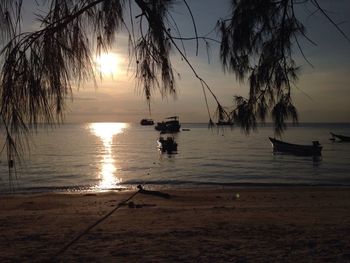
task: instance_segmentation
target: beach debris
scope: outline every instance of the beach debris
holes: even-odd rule
[[[146,190],[140,185],[138,185],[137,188],[139,189],[139,193],[148,195],[152,195],[160,197],[167,199],[170,199],[171,198],[170,194],[161,192],[159,191]]]
[[[239,193],[235,193],[233,197],[234,200],[238,200],[240,198],[240,194]]]
[[[131,201],[129,202],[128,203],[128,207],[131,208],[138,208],[149,207],[153,207],[157,205],[153,204],[135,204],[135,203]]]
[[[97,194],[93,193],[86,193],[88,194],[84,194],[84,196],[97,196]]]

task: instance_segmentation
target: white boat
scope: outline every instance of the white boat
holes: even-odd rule
[[[303,145],[293,144],[285,142],[269,137],[269,139],[272,145],[274,153],[275,152],[281,152],[290,153],[295,155],[306,156],[320,156],[321,154],[322,147],[319,143],[318,141],[313,141],[313,145]]]

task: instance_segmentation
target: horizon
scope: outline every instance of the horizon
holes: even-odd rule
[[[48,127],[52,126],[56,126],[72,124],[81,124],[102,123],[117,123],[136,124],[141,126],[140,121],[142,120],[133,122],[134,121],[121,121],[115,120],[117,121],[103,121],[75,122],[68,122],[64,121],[59,123],[52,124],[52,125],[48,123],[39,122],[38,125],[47,125]],[[350,122],[297,122],[299,123],[286,122],[287,127],[296,127],[301,125],[310,124],[328,124],[337,125],[335,124],[345,125],[350,124]],[[206,122],[182,122],[180,119],[180,124],[195,124],[208,125],[210,121]],[[271,125],[275,125],[274,124],[273,122],[257,122],[257,126]],[[165,118],[159,120],[157,119],[149,118],[156,122],[161,122],[165,120]],[[232,127],[240,128],[240,126],[238,126],[234,123],[233,123]],[[213,128],[214,127],[219,126],[217,127],[222,127],[222,126],[214,124]],[[149,125],[150,127],[155,126],[153,125]],[[225,126],[228,128],[231,126]]]
[[[0,125],[2,148],[0,152],[0,262],[296,262],[350,262],[350,180],[350,0],[91,0],[0,0],[1,118]]]
[[[350,122],[350,108],[347,101],[350,96],[350,59],[350,43],[321,14],[314,14],[311,19],[306,10],[297,9],[300,18],[306,25],[308,37],[318,44],[314,46],[305,40],[301,41],[304,54],[313,66],[309,64],[295,46],[294,51],[294,58],[301,69],[299,78],[292,90],[293,99],[299,114],[299,122]],[[128,38],[124,32],[119,32],[116,43],[109,51],[109,55],[103,52],[102,57],[96,57],[94,62],[97,72],[96,79],[98,86],[96,90],[92,81],[85,80],[79,87],[73,83],[73,102],[67,102],[66,121],[71,122],[114,121],[114,120],[136,122],[149,115],[146,100],[139,89],[135,88],[136,81],[133,72],[133,67],[129,67],[128,52]],[[176,77],[178,94],[176,101],[169,95],[166,99],[154,90],[151,102],[152,116],[157,119],[164,115],[182,115],[185,122],[206,122],[208,116],[200,82],[193,75],[187,65],[177,57],[173,55],[172,60],[176,72],[180,74],[181,78]],[[210,51],[209,62],[204,43],[200,42],[198,57],[194,48],[196,42],[188,41],[185,45],[188,58],[199,74],[208,82],[223,105],[230,106],[235,95],[247,96],[249,89],[247,82],[241,83],[231,74],[225,74],[220,63],[218,45],[210,42]],[[208,0],[198,2],[194,1],[189,3],[196,21],[199,35],[205,35],[215,24],[217,18],[227,15],[227,0],[218,4]],[[319,1],[325,9],[334,12],[330,15],[336,22],[343,21],[340,26],[346,35],[350,36],[350,2],[345,0],[335,2],[323,0]],[[173,17],[179,21],[178,25],[184,36],[193,36],[194,32],[189,18],[185,6],[179,4]],[[27,0],[24,4],[23,19],[24,30],[34,30],[37,26],[37,22],[33,20],[32,11],[38,12],[42,6],[37,6]],[[214,102],[209,98],[210,113],[213,118],[215,110]],[[102,81],[99,76],[103,77]]]

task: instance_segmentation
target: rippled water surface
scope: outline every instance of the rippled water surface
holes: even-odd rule
[[[273,136],[272,126],[259,127],[258,131],[247,136],[238,129],[208,129],[206,124],[183,124],[181,128],[187,128],[191,131],[182,131],[175,135],[175,139],[178,143],[178,154],[163,154],[158,151],[156,141],[160,134],[151,126],[141,126],[137,124],[119,123],[91,123],[89,124],[67,124],[53,130],[41,129],[33,136],[34,146],[18,168],[17,177],[9,183],[6,158],[2,155],[0,166],[0,192],[6,192],[13,188],[19,191],[37,192],[63,190],[99,190],[120,188],[141,183],[165,186],[179,186],[213,184],[293,184],[350,185],[350,143],[334,143],[329,140],[329,131],[350,135],[350,124],[306,124],[289,128],[283,136],[283,140],[301,144],[308,144],[317,139],[323,146],[322,157],[318,159],[288,155],[273,155],[268,136]]]

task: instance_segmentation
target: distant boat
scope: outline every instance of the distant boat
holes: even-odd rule
[[[154,121],[151,119],[142,119],[140,122],[140,124],[144,126],[147,125],[154,125]]]
[[[220,120],[215,124],[218,126],[230,126],[234,125],[234,123],[230,121],[220,121]]]
[[[167,132],[171,133],[175,132],[179,132],[181,126],[179,122],[179,117],[177,116],[174,116],[166,118],[166,121],[158,122],[156,126],[155,125],[155,129],[164,133],[168,133]]]
[[[331,140],[335,141],[335,139],[338,139],[339,141],[346,142],[350,142],[350,137],[348,136],[341,135],[332,133],[331,131],[330,133],[332,137]]]
[[[313,145],[301,145],[288,143],[269,137],[269,139],[273,147],[273,151],[276,152],[281,152],[290,153],[295,155],[306,156],[320,156],[321,154],[322,147],[319,143],[318,141],[313,141]]]
[[[158,143],[158,147],[162,152],[166,152],[170,153],[176,151],[177,151],[177,144],[174,139],[173,137],[167,137],[165,140],[164,137],[160,136],[157,142]]]

